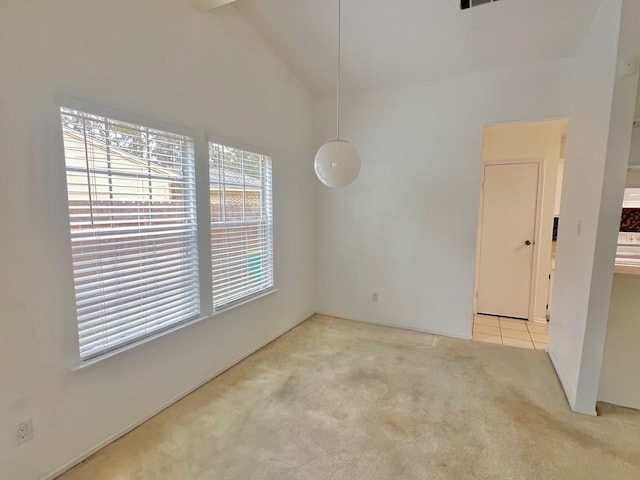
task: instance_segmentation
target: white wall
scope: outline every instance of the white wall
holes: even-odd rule
[[[560,212],[560,208],[562,196],[562,186],[564,171],[564,158],[561,158],[558,164],[556,186],[556,191],[554,199],[554,207],[553,212],[554,216],[559,216]]]
[[[632,144],[630,160],[630,165],[640,165],[640,124],[633,130],[632,139]],[[635,119],[640,121],[640,94],[638,94],[636,98]],[[638,88],[640,91],[640,82]]]
[[[640,306],[640,276],[616,274],[614,280],[606,334],[606,338],[598,396],[598,400],[628,407],[640,409],[640,383],[637,379],[640,371]],[[639,153],[640,141],[639,128],[633,130],[632,151],[629,164],[640,163]],[[625,186],[629,188],[640,188],[640,171],[637,166],[627,171],[627,178]],[[640,114],[640,95],[637,95],[635,114],[636,119]]]
[[[633,129],[632,144],[632,153],[630,159],[630,164],[635,165],[640,165],[640,127]]]
[[[231,6],[206,15],[193,9],[186,0],[107,1],[65,0],[46,2],[35,0],[5,0],[0,2],[0,212],[2,222],[0,263],[0,478],[15,480],[36,480],[53,472],[111,436],[139,421],[266,341],[292,327],[314,311],[314,195],[311,102],[303,88]],[[58,148],[60,132],[53,97],[59,92],[159,120],[194,128],[270,151],[274,157],[275,274],[278,293],[169,335],[79,371],[71,371],[75,355],[75,315],[65,203],[63,162]],[[16,423],[32,416],[36,439],[16,449],[13,436]]]
[[[563,185],[554,293],[553,318],[548,349],[573,409],[582,413],[594,414],[598,388],[613,275],[613,269],[623,190],[631,140],[631,129],[638,76],[617,77],[618,61],[631,55],[637,55],[640,44],[640,28],[637,24],[640,4],[635,0],[603,0],[575,61],[572,118],[570,122]]]
[[[343,102],[343,137],[354,142],[360,152],[363,163],[361,175],[351,186],[341,190],[332,190],[317,185],[317,281],[318,287],[317,308],[319,312],[466,338],[470,338],[479,199],[482,131],[484,125],[512,121],[525,121],[566,116],[568,112],[570,60],[559,60],[550,62],[453,78],[401,88],[347,95]],[[330,98],[316,102],[317,145],[334,137],[334,100]],[[372,302],[372,292],[379,292],[379,303]]]
[[[598,400],[636,409],[640,409],[640,381],[638,381],[640,369],[640,276],[635,276],[616,274],[614,279],[601,376],[599,387]]]

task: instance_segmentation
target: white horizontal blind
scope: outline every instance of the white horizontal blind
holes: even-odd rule
[[[197,254],[194,152],[194,140],[188,137],[115,120],[62,107],[61,115],[65,157],[77,316],[81,359],[86,360],[199,316],[198,258]]]
[[[214,143],[209,143],[211,220],[212,285],[214,309],[223,307],[273,287],[273,225],[272,202],[272,174],[270,157]]]

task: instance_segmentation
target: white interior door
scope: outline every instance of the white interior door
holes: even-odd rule
[[[534,241],[538,195],[539,163],[516,163],[510,164],[488,165],[484,167],[484,182],[482,194],[481,228],[477,307],[478,313],[528,319],[529,315],[533,263]]]

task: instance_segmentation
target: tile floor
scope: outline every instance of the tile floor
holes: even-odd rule
[[[512,319],[482,315],[475,315],[473,323],[473,340],[489,343],[499,344],[523,348],[539,350],[544,350],[548,342],[548,323],[544,324]]]

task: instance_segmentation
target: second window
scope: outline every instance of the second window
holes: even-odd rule
[[[271,159],[267,156],[215,143],[209,143],[209,159],[211,226],[213,308],[219,310],[243,299],[269,289],[273,287],[273,229],[271,171]]]

